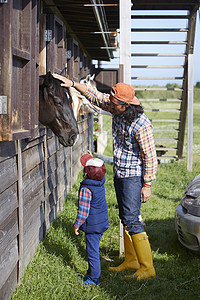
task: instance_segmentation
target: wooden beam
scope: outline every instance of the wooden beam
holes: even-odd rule
[[[163,57],[184,57],[187,55],[184,53],[180,53],[182,54],[176,53],[132,53],[131,56],[136,56],[134,57],[139,56],[139,57],[142,56],[140,57],[144,56],[148,56]]]
[[[192,159],[193,149],[192,151],[193,145],[193,54],[189,54],[188,57],[188,87],[187,91],[188,105],[188,113],[187,132],[187,169],[188,171],[192,171]]]
[[[133,15],[132,14],[131,19],[189,19],[189,16],[187,15]]]
[[[131,0],[121,0],[120,3],[120,62],[124,67],[123,78],[125,83],[131,84],[131,4]]]
[[[19,233],[18,245],[19,253],[19,260],[18,279],[18,283],[19,283],[24,271],[24,266],[23,257],[24,249],[23,245],[24,243],[23,239],[24,235],[24,231],[23,226],[24,228],[23,215],[23,190],[22,171],[22,157],[21,140],[17,140],[16,142],[17,154],[18,175],[18,193],[19,211],[18,215]]]

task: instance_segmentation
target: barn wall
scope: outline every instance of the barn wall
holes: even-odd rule
[[[93,116],[86,111],[79,118],[78,124],[79,130],[79,139],[73,147],[65,148],[59,144],[57,137],[49,130],[40,125],[38,119],[39,76],[49,71],[60,73],[65,66],[70,78],[78,81],[89,73],[94,74],[94,67],[88,57],[83,53],[75,40],[66,35],[65,24],[55,15],[38,9],[39,0],[15,0],[0,5],[0,18],[3,22],[0,28],[0,33],[2,40],[0,44],[0,54],[0,64],[2,72],[0,72],[0,95],[7,98],[7,111],[0,114],[0,258],[0,300],[7,300],[19,282],[39,243],[45,235],[52,221],[56,218],[58,211],[62,209],[64,200],[75,182],[81,169],[79,158],[85,153],[93,148]],[[45,30],[51,30],[52,38],[47,41],[44,37]],[[99,75],[99,82],[106,78]],[[112,75],[111,81],[115,79],[115,75]]]
[[[10,293],[16,286],[19,279],[23,274],[35,251],[39,243],[43,238],[51,223],[56,217],[58,212],[63,206],[64,199],[76,180],[81,168],[79,159],[82,154],[86,153],[88,149],[91,149],[89,142],[91,115],[86,113],[78,122],[80,135],[76,144],[70,148],[66,148],[59,144],[57,137],[54,136],[50,130],[41,129],[38,137],[34,139],[0,143],[0,250],[0,299],[5,300],[9,298]]]

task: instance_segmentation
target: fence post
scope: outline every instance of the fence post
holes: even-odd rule
[[[17,150],[17,156],[18,176],[18,201],[19,209],[18,218],[19,234],[18,245],[19,253],[19,257],[18,276],[18,284],[20,281],[21,276],[22,278],[23,272],[23,251],[24,253],[23,244],[23,240],[24,236],[23,227],[24,224],[23,219],[23,190],[22,171],[22,157],[21,144],[21,140],[17,140],[16,142]]]

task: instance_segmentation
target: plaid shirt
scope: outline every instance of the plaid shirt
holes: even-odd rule
[[[74,227],[78,228],[84,223],[87,218],[89,214],[90,206],[90,202],[92,198],[92,194],[90,190],[87,188],[84,187],[80,189],[79,196],[79,205],[78,212],[75,223],[74,222]]]
[[[113,114],[112,128],[113,138],[113,167],[115,176],[122,178],[125,177],[141,176],[144,178],[144,182],[149,182],[155,179],[155,176],[157,168],[157,159],[155,146],[152,125],[150,121],[147,116],[143,113],[137,120],[131,123],[127,122],[122,113],[118,115]],[[110,112],[110,105],[109,94],[105,94],[98,91],[88,86],[85,94],[86,98],[94,104],[105,110]]]

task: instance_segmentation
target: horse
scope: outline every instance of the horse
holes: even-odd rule
[[[45,75],[39,76],[39,121],[44,125],[49,127],[54,133],[58,138],[59,142],[65,147],[72,146],[75,142],[79,133],[77,123],[73,113],[72,104],[72,98],[68,88],[61,87],[61,80],[55,79],[52,75],[50,71]],[[63,72],[60,74],[64,76]]]
[[[78,91],[75,88],[71,87],[69,89],[73,101],[72,105],[74,113],[76,120],[78,119],[78,116],[83,114],[85,108],[91,113],[98,114],[100,110],[98,107],[92,104]],[[82,84],[86,84],[91,87],[96,88],[96,83],[94,80],[94,74],[91,76],[89,73],[88,75],[80,80],[81,85]]]

